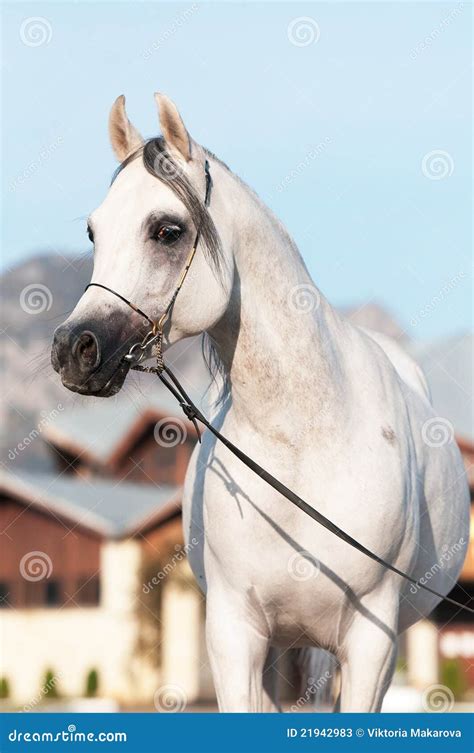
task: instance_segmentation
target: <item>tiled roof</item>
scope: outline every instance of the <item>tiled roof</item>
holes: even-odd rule
[[[73,452],[95,458],[100,463],[107,463],[117,447],[143,414],[147,411],[163,416],[177,417],[184,421],[184,417],[175,399],[164,388],[145,395],[132,396],[126,394],[104,400],[91,406],[78,405],[60,413],[44,428],[43,432],[48,441],[59,446],[70,447]]]
[[[0,473],[0,489],[4,494],[11,495],[37,507],[45,509],[78,525],[91,529],[102,535],[115,538],[124,536],[152,516],[156,518],[159,512],[171,514],[180,502],[179,487],[151,484],[140,484],[114,480],[83,479],[64,474],[20,472],[18,473]]]

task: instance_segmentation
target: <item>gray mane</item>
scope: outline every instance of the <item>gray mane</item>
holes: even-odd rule
[[[213,220],[204,204],[203,197],[199,197],[191,183],[167,150],[163,137],[155,137],[146,141],[144,145],[127,157],[119,166],[113,174],[112,183],[124,168],[142,154],[144,165],[147,171],[170,188],[188,209],[196,229],[200,228],[201,237],[204,243],[204,248],[215,266],[217,272],[220,272],[221,250],[221,242]],[[229,388],[224,368],[210,336],[204,333],[202,340],[202,354],[212,380],[221,383],[217,403],[223,401],[228,392]],[[211,153],[206,150],[206,154],[213,159],[218,159]]]
[[[221,250],[221,242],[213,220],[204,204],[204,196],[200,197],[186,175],[181,169],[179,165],[168,152],[163,137],[155,137],[146,141],[144,145],[130,155],[122,162],[114,173],[112,179],[112,183],[123,169],[142,154],[144,167],[152,175],[170,188],[187,208],[196,229],[200,229],[201,237],[204,242],[205,250],[209,255],[217,270],[220,270]]]

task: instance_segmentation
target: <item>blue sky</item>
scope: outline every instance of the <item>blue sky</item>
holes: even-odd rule
[[[334,304],[358,304],[375,299],[394,313],[413,338],[428,339],[471,328],[472,278],[471,243],[471,9],[468,3],[194,3],[18,2],[4,6],[3,128],[4,208],[2,262],[5,269],[41,251],[78,252],[87,249],[84,217],[102,200],[115,164],[107,137],[108,111],[117,94],[126,93],[129,116],[146,137],[158,133],[153,91],[162,90],[175,100],[193,137],[226,161],[279,215],[297,242],[315,281]]]

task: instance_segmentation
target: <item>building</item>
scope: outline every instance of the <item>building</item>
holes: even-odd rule
[[[53,456],[56,470],[68,474],[76,474],[82,478],[97,476],[147,484],[152,482],[181,485],[196,438],[195,427],[185,419],[172,395],[165,390],[159,388],[151,391],[146,398],[134,399],[120,397],[100,402],[92,407],[77,406],[60,414],[45,427],[44,436],[48,443]]]
[[[172,686],[184,702],[208,701],[213,693],[204,640],[204,602],[186,563],[181,527],[181,487],[188,460],[197,437],[193,426],[185,420],[173,399],[159,387],[140,400],[121,397],[60,413],[41,434],[54,460],[55,472],[47,474],[19,472],[4,474],[0,480],[0,526],[3,556],[0,572],[0,597],[4,652],[1,658],[0,677],[7,678],[13,703],[29,707],[43,687],[48,670],[57,680],[57,690],[67,696],[83,696],[91,671],[98,674],[100,695],[117,699],[122,705],[160,703],[160,689]],[[413,687],[422,689],[441,680],[446,666],[455,662],[461,685],[474,685],[474,626],[469,616],[443,602],[429,620],[422,620],[402,638],[400,672]],[[466,336],[422,346],[406,345],[424,368],[433,396],[435,407],[446,433],[444,441],[459,441],[473,493],[474,435],[467,405],[472,401],[472,337]],[[474,596],[474,529],[470,549],[459,583],[453,595],[462,601]]]
[[[73,410],[45,433],[58,470],[53,473],[3,473],[0,478],[0,526],[3,554],[0,575],[0,599],[4,653],[1,658],[0,676],[6,678],[13,703],[29,706],[40,692],[49,671],[56,680],[56,691],[66,696],[83,696],[90,672],[97,672],[100,693],[124,704],[149,703],[157,690],[178,674],[182,691],[188,700],[206,696],[205,675],[198,671],[203,661],[203,597],[189,576],[181,528],[181,483],[196,436],[193,425],[179,418],[163,396],[157,401],[155,395],[142,409],[124,400],[122,405],[104,403],[99,410]],[[147,601],[154,590],[162,591],[151,641],[155,656],[144,655],[139,648],[146,625],[138,616],[150,610]]]

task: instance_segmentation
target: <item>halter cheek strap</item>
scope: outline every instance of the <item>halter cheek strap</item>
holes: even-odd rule
[[[182,270],[176,287],[162,315],[158,320],[154,320],[135,304],[111,288],[101,283],[90,283],[86,286],[85,290],[91,287],[101,288],[114,295],[150,323],[152,329],[141,342],[133,345],[125,359],[132,363],[134,360],[137,364],[145,355],[146,351],[153,342],[157,348],[157,365],[163,369],[162,348],[163,328],[171,313],[173,306],[185,280],[195,255],[201,235],[201,225],[197,229],[195,239]],[[208,207],[210,202],[212,183],[209,163],[206,159],[204,168],[205,174],[205,190],[204,207]],[[138,358],[136,354],[138,349]]]

